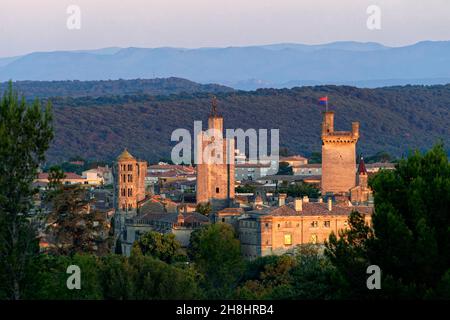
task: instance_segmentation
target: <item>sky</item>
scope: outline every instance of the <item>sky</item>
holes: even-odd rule
[[[450,40],[450,0],[445,0],[0,0],[0,57],[15,56],[37,51],[75,50],[111,47],[161,47],[165,46],[190,48],[240,46],[279,43],[296,43],[315,44],[342,41],[378,42],[390,46],[402,46],[425,40]],[[366,23],[369,17],[366,8],[375,4],[380,10],[380,29],[369,29]],[[66,12],[69,5],[76,5],[80,10],[80,29],[69,29],[66,22],[71,15]]]

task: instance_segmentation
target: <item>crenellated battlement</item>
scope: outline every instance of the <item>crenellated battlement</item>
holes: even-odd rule
[[[331,193],[337,194],[340,193],[346,193],[355,186],[356,145],[359,138],[359,122],[352,122],[352,131],[334,131],[334,111],[328,111],[324,113],[324,118],[322,124],[322,179],[321,184],[322,194]]]

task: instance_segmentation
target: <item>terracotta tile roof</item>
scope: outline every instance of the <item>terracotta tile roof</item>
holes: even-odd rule
[[[135,160],[135,158],[129,153],[127,149],[126,149],[118,156],[117,160]]]
[[[322,166],[322,164],[318,163],[316,164],[306,164],[294,165],[293,168],[321,168]]]
[[[240,208],[225,208],[217,212],[217,213],[219,216],[224,215],[239,215],[243,213],[244,211],[243,209],[239,207]]]
[[[353,211],[357,211],[363,214],[371,214],[373,211],[373,207],[363,206],[353,206],[333,205],[331,211],[328,210],[327,203],[307,202],[308,203],[303,203],[301,212],[295,211],[293,202],[288,204],[280,207],[272,207],[266,208],[259,210],[254,210],[249,213],[262,216],[311,216],[318,215],[322,216],[333,215],[349,215]]]
[[[361,155],[360,159],[357,172],[359,174],[367,174],[367,172],[364,161],[363,157]]]
[[[365,165],[367,169],[368,168],[371,169],[380,168],[393,169],[395,168],[395,164],[393,163],[386,163],[379,162],[375,163],[370,163]]]
[[[237,163],[239,164],[235,164],[235,168],[270,168],[271,166],[271,164],[255,163],[256,164],[248,163]]]
[[[291,155],[293,156],[280,157],[280,162],[285,161],[303,161],[308,159],[304,157],[299,155]]]
[[[66,172],[64,173],[65,175],[64,180],[77,179],[83,179],[83,177],[75,173],[70,172]],[[39,173],[38,175],[38,179],[42,179],[43,180],[47,179],[48,181],[49,173],[47,172],[43,173]]]
[[[182,165],[178,165],[160,164],[149,165],[148,168],[150,170],[175,170],[182,171],[188,173],[193,173],[195,172],[195,168],[191,166]]]

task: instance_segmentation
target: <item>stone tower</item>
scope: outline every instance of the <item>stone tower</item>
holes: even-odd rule
[[[357,181],[356,183],[357,185],[362,187],[363,188],[368,188],[368,173],[366,169],[363,157],[361,154],[357,172]]]
[[[356,146],[359,136],[359,122],[352,122],[352,131],[334,131],[334,111],[325,111],[322,126],[322,177],[321,186],[322,196],[328,193],[339,194],[348,193],[351,188],[355,187],[356,179]]]
[[[197,192],[196,197],[197,203],[205,203],[210,202],[214,210],[218,210],[227,207],[234,198],[234,140],[223,138],[223,117],[217,113],[216,101],[214,97],[212,104],[212,110],[208,119],[208,130],[200,133],[197,137]]]
[[[372,191],[368,186],[368,173],[365,166],[364,160],[361,155],[356,176],[356,186],[351,189],[350,196],[352,202],[363,203],[369,201],[372,195]]]
[[[138,207],[138,203],[145,198],[145,179],[147,168],[147,163],[144,161],[140,161],[136,159],[125,149],[117,159],[117,169],[116,167],[117,177],[116,181],[117,185],[117,205],[119,210],[128,211],[134,210]]]

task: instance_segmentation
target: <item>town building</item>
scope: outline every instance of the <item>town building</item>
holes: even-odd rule
[[[254,259],[258,257],[270,255],[277,255],[293,251],[297,245],[312,244],[323,244],[328,238],[332,231],[337,235],[339,231],[348,227],[348,218],[351,212],[355,210],[365,215],[366,222],[370,224],[370,219],[373,207],[362,206],[334,205],[330,197],[329,202],[312,202],[307,198],[295,199],[294,202],[286,204],[281,200],[279,206],[275,206],[258,209],[248,212],[246,217],[239,220],[239,236],[243,256],[248,259]]]
[[[284,162],[289,164],[289,166],[293,167],[302,165],[306,165],[308,163],[308,159],[300,155],[290,155],[292,156],[288,156],[280,157],[279,162]]]
[[[88,185],[89,181],[85,178],[75,173],[71,172],[64,172],[64,178],[61,179],[61,183],[65,185],[76,185],[74,184]],[[41,172],[43,173],[39,173],[35,181],[36,185],[45,186],[49,183],[49,173],[47,172]]]
[[[271,172],[272,167],[270,163],[237,163],[235,166],[235,181],[253,181],[258,179],[267,175]]]
[[[322,164],[318,163],[316,164],[306,164],[296,165],[292,166],[292,170],[294,175],[307,176],[321,176],[322,172]]]
[[[204,225],[209,223],[208,217],[193,211],[189,211],[186,206],[180,206],[168,199],[159,196],[155,196],[146,200],[138,210],[138,215],[126,216],[119,236],[121,240],[120,242],[122,253],[126,255],[130,254],[133,243],[139,239],[144,234],[151,231],[158,232],[164,234],[170,233],[174,235],[176,240],[179,241],[182,247],[188,247],[191,233]]]

